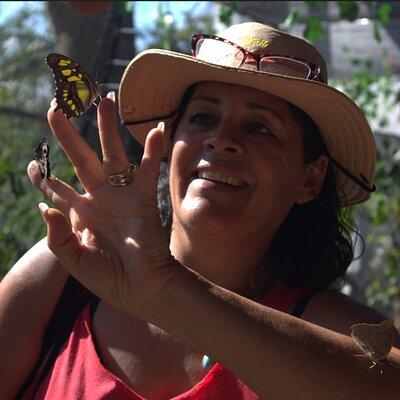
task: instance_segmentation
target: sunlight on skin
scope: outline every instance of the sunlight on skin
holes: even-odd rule
[[[135,239],[131,237],[127,237],[126,239],[125,237],[124,243],[129,246],[132,246],[136,248],[140,248],[140,247],[137,241]]]
[[[201,203],[201,197],[194,197],[196,198],[189,197],[185,197],[182,203],[183,204],[183,208],[188,212],[192,211],[199,207]]]

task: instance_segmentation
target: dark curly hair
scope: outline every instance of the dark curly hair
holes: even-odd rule
[[[354,257],[353,247],[351,236],[352,232],[358,233],[345,222],[343,217],[345,212],[340,206],[333,165],[329,163],[322,187],[318,195],[312,200],[304,204],[294,204],[282,224],[277,231],[269,249],[267,257],[278,279],[285,284],[291,286],[306,286],[313,290],[323,289],[343,276]],[[293,104],[288,103],[295,118],[302,128],[304,152],[304,163],[309,164],[317,161],[320,156],[328,153],[322,137],[318,128],[312,119],[304,112]],[[164,162],[160,171],[158,198],[160,213],[164,228],[170,233],[172,222],[172,209],[169,195],[168,174],[168,163]],[[183,97],[177,114],[169,125],[173,136],[185,111],[194,91],[196,83],[187,89]],[[265,268],[266,264],[261,261],[260,268]]]

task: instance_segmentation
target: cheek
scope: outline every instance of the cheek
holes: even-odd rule
[[[193,152],[190,146],[182,140],[177,140],[173,145],[171,156],[170,167],[169,173],[171,198],[172,199],[177,196],[180,197],[184,195],[184,187],[190,177],[194,167],[193,158]]]
[[[257,157],[254,161],[254,166],[258,180],[258,185],[263,188],[262,191],[266,196],[276,198],[278,202],[287,198],[290,203],[294,197],[298,190],[302,185],[304,176],[304,167],[301,156],[298,152],[291,152],[286,149],[282,151],[282,147],[279,151],[271,146],[257,153]]]

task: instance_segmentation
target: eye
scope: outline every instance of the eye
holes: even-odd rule
[[[195,114],[189,118],[189,122],[196,125],[203,126],[208,126],[212,125],[215,121],[216,120],[209,115],[205,113],[197,113]]]
[[[249,123],[244,123],[243,126],[244,129],[247,133],[254,134],[271,137],[276,137],[276,135],[268,128],[262,123],[258,122],[247,122]]]

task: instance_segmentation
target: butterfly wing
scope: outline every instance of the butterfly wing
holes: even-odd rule
[[[395,331],[391,321],[384,321],[380,324],[356,324],[351,327],[351,336],[369,358],[374,362],[378,362],[385,359],[389,353],[393,345]]]
[[[56,93],[57,109],[61,109],[68,118],[75,117],[79,117],[88,110],[99,95],[100,89],[100,85],[94,82],[81,66],[70,58],[61,54],[51,53],[44,59],[52,70],[56,86]]]
[[[42,139],[34,150],[35,152],[35,158],[38,162],[39,166],[39,168],[42,178],[46,178],[46,179],[50,180],[51,171],[50,168],[49,153],[50,149],[46,138],[45,138],[43,139]]]

